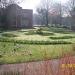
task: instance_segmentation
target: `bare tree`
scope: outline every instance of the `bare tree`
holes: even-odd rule
[[[40,20],[41,25],[45,25],[46,23],[46,16],[45,12],[46,14],[46,10],[42,8],[37,8],[38,15]]]
[[[67,4],[67,9],[69,14],[71,18],[71,29],[75,30],[75,0],[69,0]]]
[[[63,6],[61,5],[61,1],[60,3],[54,3],[51,9],[51,12],[50,13],[54,16],[56,17],[56,15],[58,19],[55,20],[58,21],[56,20],[60,21],[58,22],[60,25],[61,27],[62,23],[62,18],[63,14],[62,9]]]
[[[44,17],[42,18],[45,19],[46,23],[47,28],[48,27],[49,21],[49,12],[51,8],[52,2],[54,1],[50,0],[42,0],[42,1],[39,6],[37,10],[38,13],[42,15],[40,16]]]
[[[0,2],[0,6],[1,8],[5,8],[7,6],[11,4],[18,4],[24,1],[25,0],[1,0]]]

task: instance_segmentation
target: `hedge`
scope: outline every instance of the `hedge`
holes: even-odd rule
[[[9,42],[13,43],[26,44],[32,44],[41,45],[45,45],[54,44],[52,45],[59,44],[71,44],[71,42],[63,41],[58,41],[60,40],[56,41],[37,41],[29,40],[31,41],[27,40],[17,40],[6,38],[0,38],[0,42]]]

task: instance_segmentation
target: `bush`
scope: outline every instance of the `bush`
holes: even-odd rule
[[[37,30],[36,33],[37,34],[44,36],[54,35],[54,33],[52,32],[46,32],[48,31],[44,32],[42,28],[41,28]]]
[[[28,35],[32,35],[36,34],[36,31],[34,30],[30,30],[26,33],[24,34]]]
[[[49,31],[57,33],[62,33],[66,34],[70,32],[73,32],[67,28],[63,28],[51,27],[47,28],[49,27],[42,27],[41,26],[42,30],[47,31]]]
[[[43,34],[42,29],[40,28],[36,30],[29,30],[28,33],[24,33],[27,35],[31,35],[38,34],[40,35]]]
[[[37,29],[36,33],[39,34],[43,34],[42,29],[43,28],[38,28],[40,29]]]
[[[4,55],[0,54],[0,58],[4,57],[2,56]]]
[[[54,33],[52,32],[44,31],[42,30],[44,29],[40,28],[36,30],[30,30],[26,33],[24,34],[29,35],[36,35],[36,34],[44,36],[54,35]]]
[[[71,44],[71,42],[63,41],[36,41],[30,40],[32,41],[26,40],[16,40],[5,38],[0,38],[0,42],[9,42],[13,43],[26,44],[33,44],[40,45],[44,45],[57,44]]]
[[[46,27],[42,27],[40,28],[44,31],[49,31],[50,28]]]
[[[43,31],[42,36],[47,36],[54,35],[54,33],[52,32],[44,32]]]
[[[63,36],[61,37],[51,37],[49,38],[54,40],[57,39],[66,39],[75,38],[75,36]]]
[[[3,33],[2,36],[7,37],[17,37],[17,35],[9,33]]]

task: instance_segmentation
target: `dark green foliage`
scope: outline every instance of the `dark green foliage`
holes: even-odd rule
[[[55,34],[52,32],[44,32],[43,31],[42,36],[50,36]]]
[[[57,39],[55,40],[60,39],[68,39],[75,38],[75,36],[64,36],[60,37],[51,37],[49,38],[54,40]]]
[[[4,57],[2,56],[4,55],[0,54],[0,58]]]
[[[42,28],[38,28],[40,29],[37,29],[36,33],[39,34],[43,35],[41,34],[43,34]]]
[[[63,41],[36,41],[30,40],[32,41],[26,40],[16,40],[5,38],[0,38],[0,42],[10,42],[14,43],[27,44],[32,44],[43,45],[56,44],[71,44],[71,42]]]
[[[49,31],[57,33],[62,33],[65,34],[73,32],[67,28],[62,28],[50,27],[41,27],[43,31]]]
[[[40,35],[45,36],[54,35],[54,33],[52,32],[44,32],[42,28],[39,29],[35,32]]]
[[[14,52],[16,52],[16,49],[14,49]]]
[[[36,30],[29,30],[28,33],[24,33],[27,35],[31,35],[38,34],[40,35],[43,34],[42,29],[40,28]]]
[[[28,33],[24,33],[27,35],[36,35],[36,34],[44,36],[54,35],[54,33],[52,32],[46,32],[48,31],[45,32],[41,29],[43,28],[40,28],[36,30],[29,30]]]
[[[17,37],[17,35],[9,33],[3,33],[2,36],[7,37]]]

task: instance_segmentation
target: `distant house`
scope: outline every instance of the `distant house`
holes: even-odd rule
[[[15,4],[11,4],[13,5],[8,5],[10,6],[6,7],[5,12],[6,19],[5,24],[6,22],[5,26],[6,24],[7,28],[13,29],[22,28],[32,28],[33,26],[33,10],[27,9],[23,9],[19,6]]]

